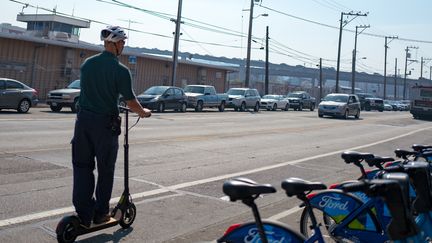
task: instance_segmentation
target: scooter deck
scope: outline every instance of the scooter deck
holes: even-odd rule
[[[86,234],[92,232],[107,228],[117,225],[119,222],[118,220],[112,217],[111,217],[109,221],[99,224],[94,224],[93,222],[89,228],[85,228],[81,226],[79,228],[77,234],[78,235]]]

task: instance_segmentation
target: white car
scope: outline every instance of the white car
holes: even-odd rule
[[[279,109],[283,110],[288,111],[289,107],[289,100],[285,97],[282,95],[264,95],[261,99],[261,108],[264,109],[271,110],[275,111],[275,110]]]

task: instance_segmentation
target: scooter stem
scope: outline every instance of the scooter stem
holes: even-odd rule
[[[125,125],[124,144],[124,191],[127,196],[129,196],[129,185],[128,181],[129,177],[129,153],[128,134],[128,121],[129,111],[127,108],[125,111]]]

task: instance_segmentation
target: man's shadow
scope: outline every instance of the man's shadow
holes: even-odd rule
[[[97,243],[110,242],[117,243],[121,241],[122,239],[123,238],[133,231],[133,227],[129,227],[131,228],[123,229],[121,228],[116,231],[112,234],[109,234],[105,233],[97,235],[84,239],[75,242],[80,243]]]

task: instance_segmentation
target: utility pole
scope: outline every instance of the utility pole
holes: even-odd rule
[[[406,51],[405,66],[404,76],[403,89],[403,100],[407,99],[406,98],[406,83],[407,73],[407,69],[408,63],[407,65],[408,60],[409,52],[410,49],[418,49],[418,47],[411,46],[407,46],[405,50]]]
[[[355,43],[353,52],[352,69],[352,84],[351,93],[354,94],[355,94],[355,72],[356,62],[357,44],[357,36],[362,33],[365,29],[370,27],[370,25],[363,25],[359,26],[356,26],[355,37]],[[358,28],[362,28],[362,30],[358,34]]]
[[[269,26],[266,26],[266,53],[265,70],[265,94],[268,94],[269,92]]]
[[[423,77],[423,65],[424,61],[422,56],[421,58],[420,73],[420,79],[424,78]]]
[[[173,61],[172,74],[171,85],[174,86],[175,86],[176,80],[176,74],[178,59],[178,51],[180,32],[181,17],[182,5],[182,0],[179,0],[178,5],[178,7],[177,20],[171,19],[171,21],[176,23],[175,38],[173,52]]]
[[[322,58],[320,58],[319,66],[320,70],[320,78],[319,82],[320,86],[319,97],[319,101],[321,101],[323,97],[323,81],[322,66]]]
[[[426,62],[426,61],[430,61],[432,60],[431,58],[427,58],[421,57],[421,64],[420,79],[424,78],[423,77],[423,67]]]
[[[340,25],[339,35],[338,54],[337,63],[336,82],[336,93],[340,92],[339,91],[339,81],[340,63],[341,46],[342,34],[342,30],[344,26],[345,26],[354,19],[359,16],[367,16],[368,13],[362,14],[360,13],[362,12],[354,13],[352,11],[348,13],[341,12]],[[349,21],[343,21],[343,19],[344,15],[351,16],[355,16]],[[342,24],[345,23],[345,25]]]
[[[394,100],[398,99],[397,98],[397,58],[395,58],[395,66],[394,81]]]
[[[253,14],[254,0],[251,0],[250,12],[249,21],[248,37],[247,54],[245,80],[245,87],[249,87],[250,73],[250,66],[251,52],[251,48],[252,30]]]
[[[391,41],[388,44],[387,40],[389,39],[393,40],[399,38],[396,36],[386,36],[385,39],[385,50],[384,67],[384,85],[383,98],[386,99],[386,84],[387,82],[386,77],[386,73],[387,57],[387,49],[389,48],[388,45]]]

